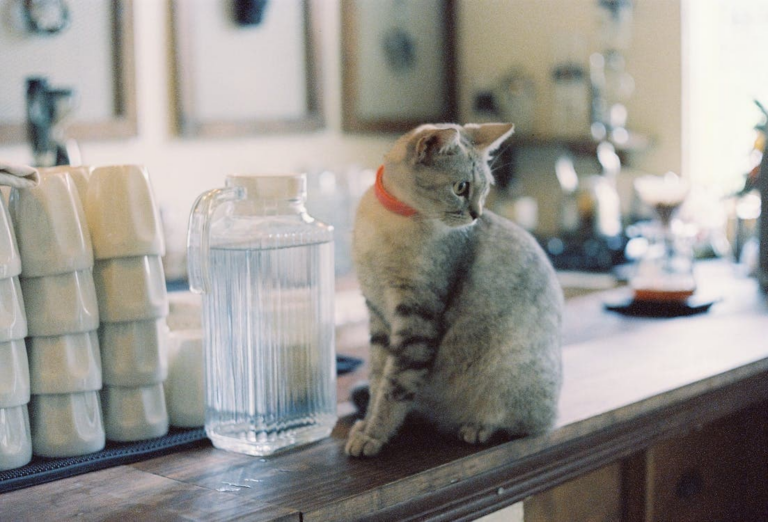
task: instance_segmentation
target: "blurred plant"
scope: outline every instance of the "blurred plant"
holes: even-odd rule
[[[753,148],[753,155],[752,160],[754,164],[753,168],[746,174],[745,178],[744,187],[736,194],[739,196],[746,194],[757,188],[760,175],[760,169],[762,157],[765,152],[766,139],[768,138],[768,109],[757,100],[753,100],[755,104],[762,113],[762,121],[754,127],[758,131]]]

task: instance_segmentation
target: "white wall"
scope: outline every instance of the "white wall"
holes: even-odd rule
[[[629,116],[632,128],[648,135],[654,143],[650,151],[635,158],[634,167],[653,173],[682,172],[682,99],[683,95],[682,76],[682,48],[681,39],[682,17],[680,0],[641,0],[636,2],[633,43],[627,53],[627,69],[634,76],[636,85],[635,93],[628,105]]]
[[[80,142],[84,162],[92,165],[138,163],[147,165],[160,205],[174,212],[186,214],[197,195],[208,189],[223,185],[224,176],[231,173],[258,173],[313,170],[321,167],[341,169],[350,163],[374,167],[394,140],[392,136],[349,136],[341,133],[340,14],[338,0],[323,0],[322,18],[323,86],[327,128],[316,133],[244,137],[236,139],[182,139],[173,135],[170,96],[171,65],[167,48],[170,37],[170,24],[166,2],[155,0],[134,0],[134,24],[136,35],[137,98],[139,122],[139,136],[135,139],[112,142]],[[17,162],[30,162],[31,158],[27,145],[0,147],[0,158]]]
[[[327,129],[309,134],[257,136],[222,140],[181,139],[172,134],[170,106],[169,20],[166,2],[155,0],[134,0],[139,134],[135,139],[112,142],[82,142],[83,161],[90,164],[140,163],[148,167],[160,205],[176,214],[186,215],[195,197],[205,190],[222,185],[225,174],[315,170],[321,168],[342,170],[350,163],[374,168],[393,141],[393,136],[357,136],[342,134],[341,128],[340,13],[339,0],[323,0],[322,20],[323,86]],[[549,38],[574,30],[593,31],[596,0],[499,0],[459,0],[458,44],[459,76],[462,114],[467,116],[472,87],[479,78],[494,78],[504,73],[520,56],[521,46],[527,64],[534,68],[544,94],[547,88],[546,75],[551,63]],[[680,169],[680,0],[644,0],[638,3],[633,45],[628,55],[627,67],[636,79],[637,89],[629,108],[633,127],[654,137],[658,145],[650,152],[637,159],[637,166],[655,172]],[[26,145],[0,146],[0,158],[18,162],[30,162],[30,154]]]
[[[520,67],[534,79],[537,103],[533,128],[537,135],[552,136],[552,89],[551,72],[557,56],[570,52],[586,67],[590,53],[602,50],[598,35],[598,0],[461,0],[459,6],[459,77],[461,114],[469,114],[475,89],[492,84],[513,67]],[[682,76],[681,71],[681,0],[638,0],[635,5],[630,46],[625,53],[626,71],[635,78],[635,91],[627,103],[629,129],[649,136],[655,143],[650,150],[633,158],[633,166],[654,173],[661,173],[671,170],[679,172],[681,167]],[[579,40],[581,45],[573,45],[574,40]]]

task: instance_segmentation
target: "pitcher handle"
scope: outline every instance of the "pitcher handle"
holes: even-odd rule
[[[245,195],[244,189],[240,187],[231,187],[211,190],[200,195],[194,203],[189,220],[187,243],[187,262],[189,285],[191,291],[197,293],[209,293],[211,286],[209,268],[209,248],[211,219],[217,207],[224,202],[244,199]]]

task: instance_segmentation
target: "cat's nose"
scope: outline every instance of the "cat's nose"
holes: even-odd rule
[[[472,201],[468,206],[468,211],[470,216],[473,221],[477,220],[482,214],[483,210],[483,206],[481,201]]]

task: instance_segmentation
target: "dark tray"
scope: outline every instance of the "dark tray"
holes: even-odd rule
[[[0,472],[0,494],[3,493],[110,467],[132,463],[191,448],[210,444],[203,428],[184,429],[171,427],[167,435],[153,439],[128,443],[107,442],[106,447],[101,451],[77,457],[63,458],[52,458],[34,457],[30,463],[22,467]],[[359,359],[337,354],[337,375],[353,372],[363,361]]]
[[[604,303],[605,309],[625,315],[643,317],[669,318],[694,315],[707,312],[711,306],[718,302],[719,298],[695,295],[684,301],[656,301],[644,300],[638,301],[631,297],[626,297],[613,301]]]

